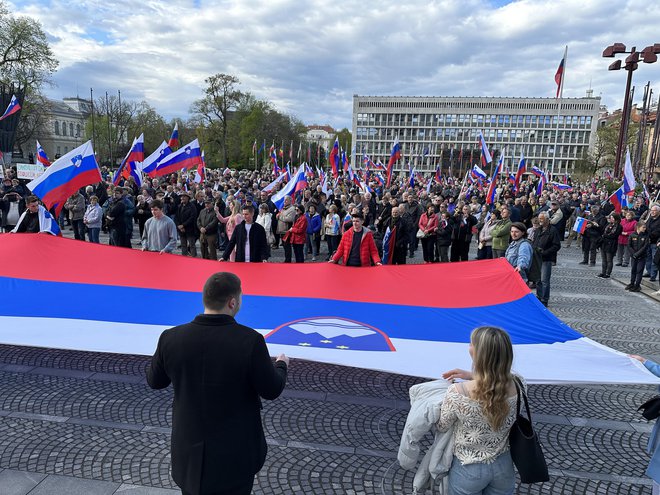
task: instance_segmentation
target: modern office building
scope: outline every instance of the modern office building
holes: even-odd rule
[[[403,153],[396,170],[407,168],[406,161],[411,160],[419,171],[432,171],[440,162],[445,170],[451,164],[453,174],[459,174],[459,168],[468,167],[480,160],[479,147],[477,141],[479,131],[483,132],[488,147],[497,158],[505,149],[505,166],[511,169],[517,165],[521,151],[527,159],[528,166],[535,165],[557,175],[571,171],[575,162],[586,155],[596,136],[600,99],[589,92],[585,98],[446,97],[386,97],[353,95],[353,164],[360,163],[364,153],[373,160],[387,163],[393,141],[398,138]]]

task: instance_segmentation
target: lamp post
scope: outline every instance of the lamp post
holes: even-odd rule
[[[660,53],[660,43],[648,46],[640,52],[636,52],[636,47],[632,47],[631,51],[626,51],[626,46],[621,43],[615,43],[606,48],[601,55],[605,58],[613,58],[619,54],[630,54],[626,58],[623,67],[628,73],[627,77],[625,94],[616,152],[616,156],[614,170],[614,176],[618,177],[621,170],[621,160],[623,153],[623,148],[628,125],[628,116],[630,109],[630,90],[633,72],[637,69],[640,58],[645,63],[653,63],[657,61],[657,54]],[[608,68],[608,70],[620,70],[623,66],[621,60],[615,60]]]

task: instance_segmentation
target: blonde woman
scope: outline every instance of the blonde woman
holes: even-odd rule
[[[240,201],[234,199],[228,203],[231,212],[229,216],[225,217],[222,215],[217,206],[215,208],[216,216],[219,221],[225,224],[225,229],[228,241],[230,239],[237,225],[243,222],[243,217],[241,213],[241,206]],[[230,256],[230,260],[231,262],[235,261],[235,247]]]
[[[508,495],[514,492],[515,475],[509,448],[509,432],[515,420],[517,391],[511,371],[513,352],[510,337],[504,330],[494,327],[480,327],[473,330],[470,340],[469,352],[473,361],[472,372],[456,369],[443,373],[443,378],[452,381],[458,378],[467,381],[449,386],[443,405],[438,429],[445,431],[453,427],[455,436],[454,458],[448,477],[450,495]],[[525,389],[524,381],[516,377]]]

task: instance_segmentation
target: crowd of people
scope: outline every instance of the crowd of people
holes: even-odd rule
[[[495,204],[487,206],[485,187],[475,183],[469,186],[454,178],[422,178],[412,185],[406,175],[394,180],[388,189],[372,181],[368,192],[342,177],[333,181],[334,188],[326,189],[318,177],[308,177],[306,187],[296,197],[286,196],[279,210],[271,199],[284,182],[269,191],[264,190],[272,179],[271,171],[208,171],[205,182],[197,183],[188,180],[185,173],[146,179],[140,187],[132,177],[115,185],[105,181],[82,189],[67,200],[58,219],[62,230],[70,225],[75,239],[98,243],[101,230],[109,234],[109,244],[130,248],[136,239],[143,250],[171,254],[179,245],[182,255],[222,261],[267,262],[281,246],[285,262],[325,261],[353,266],[407,263],[421,247],[424,263],[468,261],[471,247],[476,247],[476,260],[505,257],[537,293],[542,303],[548,305],[552,267],[556,264],[558,251],[576,241],[583,251],[582,265],[595,266],[600,252],[602,278],[610,277],[614,266],[631,266],[630,291],[639,291],[642,277],[656,282],[660,236],[660,206],[656,201],[659,185],[651,183],[619,214],[608,200],[609,192],[594,181],[557,191],[549,184],[537,195],[535,178],[531,175],[516,188],[506,180],[498,185]],[[27,227],[16,224],[29,202],[29,190],[9,172],[0,191],[3,230],[25,231]],[[577,218],[584,218],[586,227],[579,232],[572,229]]]

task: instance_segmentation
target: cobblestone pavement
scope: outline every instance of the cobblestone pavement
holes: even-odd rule
[[[148,357],[0,345],[0,495],[114,494],[147,495],[179,493],[170,476],[169,450],[172,390],[151,391],[143,379]],[[293,360],[287,389],[279,400],[264,403],[264,423],[270,451],[255,485],[254,494],[411,494],[413,473],[401,470],[395,459],[408,408],[408,388],[422,379],[407,376]],[[518,494],[651,494],[651,482],[643,473],[649,457],[643,452],[651,427],[636,411],[636,407],[655,393],[651,386],[586,385],[582,386],[530,386],[531,402],[551,472],[551,481],[541,485],[518,485]],[[615,279],[603,280],[596,277],[599,269],[578,265],[578,248],[562,249],[558,265],[554,270],[550,309],[565,322],[591,338],[622,351],[641,354],[660,361],[660,304],[647,296],[625,292],[621,283],[629,275],[621,268],[615,268]],[[276,260],[282,257],[281,249],[274,251]]]

